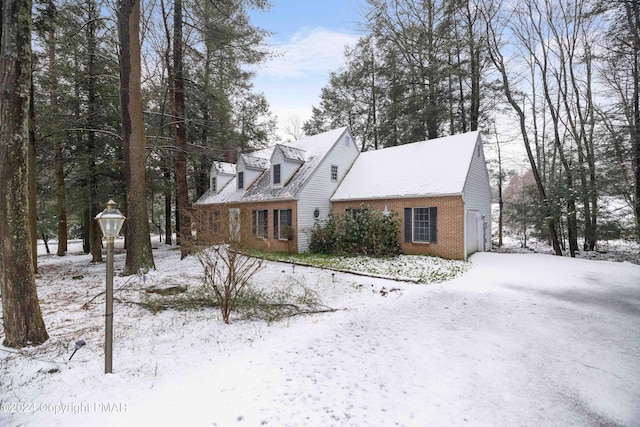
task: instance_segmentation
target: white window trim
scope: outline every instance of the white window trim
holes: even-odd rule
[[[278,240],[288,241],[288,238],[282,236],[282,232],[283,224],[281,222],[281,212],[284,211],[291,211],[291,215],[293,215],[293,211],[290,209],[277,209],[277,214],[278,234]],[[290,226],[287,224],[283,225],[285,226]],[[291,218],[292,223],[293,222],[293,218]]]
[[[239,190],[243,190],[244,188],[244,171],[239,171],[237,177],[237,187]]]
[[[268,210],[262,209],[255,209],[255,236],[262,238],[268,238],[268,225],[269,221]],[[264,213],[263,223],[261,223],[260,218],[260,213]],[[264,235],[261,233],[264,232]]]
[[[338,181],[339,173],[338,165],[331,165],[330,173],[330,177],[331,181],[336,182]],[[335,169],[335,179],[334,176],[334,167]]]
[[[282,167],[280,163],[273,165],[272,174],[272,184],[275,186],[282,186]],[[278,166],[279,172],[279,182],[275,182],[275,174],[276,166]]]
[[[423,244],[427,244],[431,243],[431,232],[430,228],[431,226],[430,207],[413,207],[411,216],[412,222],[411,226],[412,240],[413,243]],[[429,215],[427,227],[428,239],[426,240],[417,240],[415,237],[416,232],[415,231],[415,211],[418,209],[423,209],[427,211],[427,215]]]

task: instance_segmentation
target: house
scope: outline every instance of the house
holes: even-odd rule
[[[310,232],[316,222],[325,220],[331,212],[338,214],[359,208],[363,205],[386,212],[397,211],[401,223],[399,239],[403,253],[434,255],[454,259],[463,259],[477,251],[489,250],[491,233],[490,212],[491,190],[479,131],[360,153],[347,127],[339,129],[251,153],[239,155],[236,165],[215,161],[211,170],[210,190],[196,202],[198,239],[214,243],[221,235],[245,241],[263,249],[305,252],[309,247]]]
[[[222,237],[249,240],[254,246],[264,249],[303,252],[308,251],[310,232],[316,222],[327,219],[331,211],[330,198],[360,153],[347,127],[334,130],[302,139],[295,142],[283,144],[239,156],[236,165],[215,161],[211,169],[210,189],[195,203],[197,236],[200,241],[214,242]]]
[[[491,189],[480,135],[477,131],[361,153],[347,175],[331,198],[333,212],[341,213],[348,209],[356,209],[363,204],[385,212],[396,211],[401,219],[400,241],[402,252],[406,254],[427,254],[453,259],[465,259],[474,252],[490,250],[491,228]]]

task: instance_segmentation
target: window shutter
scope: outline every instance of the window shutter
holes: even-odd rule
[[[404,211],[404,241],[409,243],[412,242],[412,208],[405,208]]]
[[[268,238],[268,210],[263,210],[262,213],[263,229],[260,231],[262,232],[261,235],[265,237],[263,238]]]
[[[437,207],[430,207],[429,210],[429,217],[430,239],[430,243],[437,243]]]
[[[278,239],[279,231],[278,220],[279,222],[278,214],[278,210],[273,210],[273,238],[277,240]]]
[[[256,210],[252,210],[252,234],[255,235],[257,234],[257,212]]]

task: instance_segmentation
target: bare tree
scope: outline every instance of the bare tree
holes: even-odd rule
[[[635,205],[634,207],[636,219],[636,237],[640,243],[640,6],[637,0],[625,0],[624,3],[629,31],[631,36],[630,48],[633,59],[632,73],[633,75],[633,82],[631,110],[630,133],[635,166]]]
[[[498,221],[498,246],[500,249],[503,245],[503,217],[504,209],[503,190],[505,174],[504,175],[503,169],[501,147],[501,142],[498,133],[495,121],[493,124],[494,130],[497,153],[498,171],[497,183],[498,197],[499,216]]]
[[[291,137],[295,141],[299,140],[305,136],[305,132],[302,128],[302,122],[299,116],[290,115],[288,118],[283,130],[286,135]]]
[[[487,31],[488,53],[501,78],[502,88],[509,103],[518,117],[523,142],[535,181],[538,192],[543,208],[549,232],[550,239],[556,255],[562,255],[562,250],[559,243],[558,235],[552,207],[536,161],[531,146],[526,119],[525,113],[521,106],[521,101],[517,99],[512,88],[512,83],[508,71],[508,67],[503,52],[501,39],[502,35],[501,30],[496,26],[500,24],[500,20],[496,12],[501,9],[501,5],[491,5],[486,2],[483,6],[483,10]]]
[[[34,262],[31,249],[32,235],[28,223],[29,208],[28,193],[29,107],[31,92],[31,0],[2,0],[2,22],[0,46],[0,124],[0,210],[0,289],[2,293],[3,321],[5,336],[3,345],[13,347],[40,344],[48,339],[38,300],[34,271]]]

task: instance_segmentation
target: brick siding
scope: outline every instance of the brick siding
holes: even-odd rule
[[[343,214],[347,208],[359,208],[362,203],[376,209],[382,210],[386,208],[397,213],[397,217],[400,223],[398,240],[401,245],[401,249],[404,254],[419,255],[419,254],[432,255],[450,259],[465,259],[464,248],[464,205],[461,196],[446,196],[442,197],[409,198],[381,200],[370,200],[342,202],[332,202],[332,210],[333,214]],[[422,207],[437,207],[437,243],[409,243],[404,241],[404,217],[403,213],[405,208],[419,208]]]
[[[233,208],[239,208],[241,213],[240,232],[240,242],[254,248],[275,251],[286,251],[297,252],[297,234],[294,230],[294,236],[292,241],[274,239],[273,211],[277,209],[292,209],[292,228],[297,231],[297,201],[292,201],[280,202],[250,203],[215,205],[199,205],[195,207],[195,219],[198,242],[213,244],[230,241],[229,220],[229,210]],[[252,231],[252,210],[267,210],[268,233],[267,238],[253,236]],[[213,224],[214,211],[219,212],[219,218],[217,222],[217,226]]]

